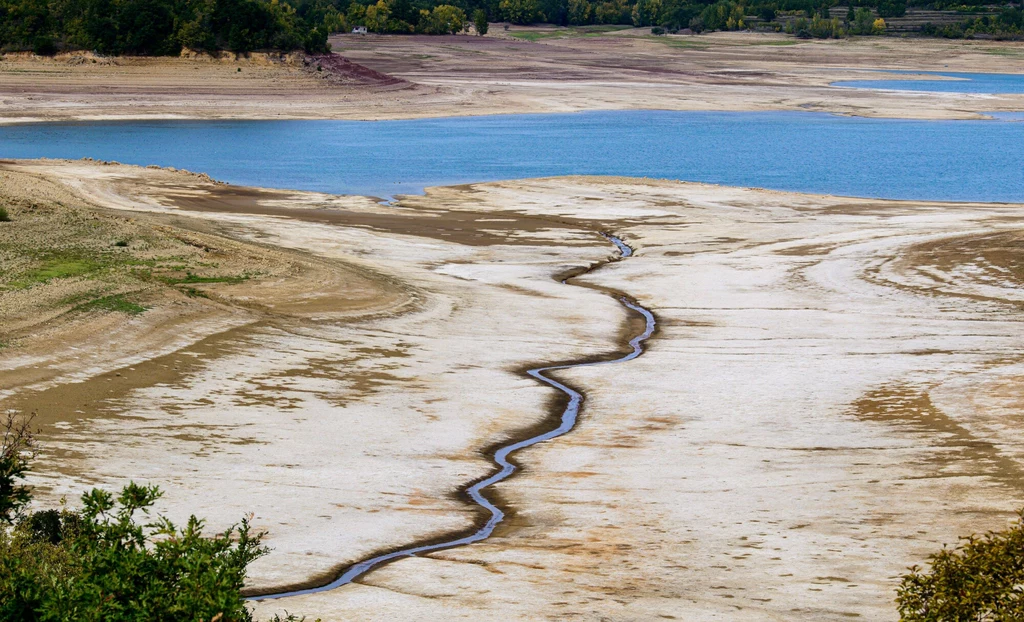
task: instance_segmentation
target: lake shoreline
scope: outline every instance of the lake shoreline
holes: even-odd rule
[[[1024,45],[1008,42],[881,39],[875,38],[802,42],[786,36],[757,33],[719,33],[697,36],[653,37],[641,28],[600,35],[529,42],[495,36],[334,36],[334,50],[355,63],[400,81],[396,84],[378,84],[347,75],[334,81],[307,67],[262,59],[210,60],[168,58],[119,58],[45,59],[9,55],[0,62],[0,93],[6,98],[0,124],[55,121],[186,119],[314,119],[383,120],[598,110],[681,110],[761,111],[807,110],[859,117],[923,119],[978,119],[986,112],[1024,111],[1024,95],[951,95],[922,97],[920,93],[858,92],[828,86],[831,82],[868,77],[875,71],[900,70],[1024,73]]]

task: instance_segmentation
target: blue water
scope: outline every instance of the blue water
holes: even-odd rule
[[[379,196],[421,192],[425,186],[492,180],[573,174],[644,176],[799,191],[880,198],[1024,202],[1024,123],[1008,121],[925,121],[849,118],[817,113],[786,112],[764,113],[620,111],[568,114],[525,115],[368,122],[324,121],[179,121],[17,125],[0,127],[0,158],[87,157],[145,165],[156,164],[204,172],[229,183]]]
[[[887,71],[884,73],[938,76],[952,79],[930,80],[856,80],[833,82],[831,86],[927,92],[1003,94],[1024,94],[1024,74],[995,74],[973,73],[902,71]]]

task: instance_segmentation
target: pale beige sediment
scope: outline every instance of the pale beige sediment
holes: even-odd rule
[[[627,314],[617,302],[595,290],[558,284],[552,276],[609,256],[613,249],[593,232],[610,229],[637,248],[636,257],[604,267],[584,280],[627,292],[657,314],[660,326],[645,355],[627,364],[561,372],[588,395],[579,428],[520,455],[526,471],[499,487],[513,518],[485,543],[391,564],[340,590],[258,605],[260,617],[282,609],[328,620],[485,619],[894,620],[893,591],[902,570],[958,535],[1003,525],[1019,504],[1024,440],[1016,429],[1021,395],[1020,270],[1021,206],[873,201],[645,180],[577,177],[440,188],[386,207],[365,199],[234,189],[159,170],[47,161],[7,165],[46,176],[101,205],[194,221],[235,241],[360,269],[414,295],[397,309],[343,317],[276,313],[264,305],[258,322],[91,379],[92,398],[55,418],[45,432],[45,466],[34,475],[46,504],[95,484],[114,487],[132,478],[159,484],[169,492],[160,508],[176,518],[195,511],[219,529],[251,510],[275,551],[253,568],[253,587],[301,583],[371,552],[468,526],[476,515],[452,493],[489,466],[476,451],[544,418],[553,392],[517,373],[526,364],[586,357],[616,349]],[[65,402],[87,393],[62,384]],[[219,201],[228,213],[203,209]]]
[[[545,417],[548,393],[514,371],[525,362],[552,354],[566,359],[615,345],[615,333],[605,334],[604,315],[617,319],[618,305],[596,294],[594,307],[566,312],[565,290],[548,275],[604,258],[612,252],[598,234],[555,221],[489,222],[488,245],[470,246],[481,239],[459,219],[408,207],[385,207],[363,198],[251,191],[251,214],[202,212],[203,194],[216,203],[229,190],[196,177],[188,199],[181,199],[187,176],[142,168],[53,161],[6,164],[11,170],[43,172],[94,205],[199,222],[238,243],[269,245],[268,252],[301,252],[309,262],[324,261],[373,275],[374,280],[412,294],[409,300],[381,298],[379,308],[361,306],[341,314],[319,306],[313,314],[284,313],[258,293],[252,306],[259,323],[213,336],[148,361],[131,360],[121,368],[94,368],[87,383],[16,391],[1,406],[40,411],[45,449],[36,478],[44,504],[94,485],[117,487],[126,477],[158,483],[169,492],[162,508],[180,520],[188,510],[207,516],[218,529],[251,511],[279,555],[259,562],[251,583],[257,587],[304,581],[390,542],[396,533],[411,539],[470,524],[476,515],[451,494],[461,483],[486,471],[486,463],[474,455],[483,439],[498,440]],[[343,305],[357,293],[343,283],[326,288]],[[282,204],[307,220],[260,214]],[[4,349],[0,362],[19,360],[21,348]],[[511,326],[507,313],[540,321]],[[500,335],[501,349],[480,348]],[[566,335],[560,324],[566,320],[578,326]],[[408,222],[417,213],[425,215],[421,226]],[[316,282],[296,282],[317,294]],[[525,264],[510,259],[537,254]]]
[[[561,374],[588,394],[580,427],[565,438],[525,451],[528,472],[499,486],[503,500],[516,510],[514,521],[486,543],[394,563],[341,590],[259,606],[260,614],[285,608],[337,620],[439,619],[790,620],[895,619],[894,590],[900,573],[958,535],[1005,525],[1021,498],[1021,439],[1014,425],[1020,400],[1019,268],[1007,252],[1021,237],[1021,206],[882,202],[627,179],[563,179],[476,185],[475,205],[499,211],[513,205],[535,214],[580,217],[592,210],[642,222],[615,231],[638,248],[637,256],[594,273],[586,279],[630,293],[659,316],[659,330],[646,355],[625,365],[579,369]]]
[[[0,397],[17,389],[80,381],[117,367],[144,361],[229,329],[275,317],[320,319],[362,316],[397,310],[413,301],[410,293],[357,267],[235,240],[200,221],[179,219],[155,202],[156,189],[190,184],[190,193],[198,196],[222,188],[204,176],[178,172],[84,163],[20,164],[8,161],[0,165],[0,196],[13,216],[0,232],[0,340],[5,348],[0,365],[3,375]],[[94,260],[107,266],[84,276],[39,282],[28,288],[9,282],[47,252]],[[141,316],[80,310],[80,304],[117,293],[147,308]],[[176,288],[163,281],[194,272],[202,276],[238,278],[238,282],[190,285]],[[147,201],[151,209],[144,215],[116,210],[126,201]],[[154,270],[163,263],[172,267],[147,278],[133,276],[133,269]],[[142,177],[148,181],[123,195],[107,187],[129,186]],[[64,180],[53,172],[57,168],[65,174]]]
[[[596,36],[569,36],[532,42],[513,39],[497,28],[487,36],[333,36],[333,49],[358,64],[403,80],[398,84],[380,84],[348,77],[339,81],[294,62],[270,62],[265,58],[213,61],[196,59],[61,57],[51,60],[9,54],[0,61],[0,122],[135,119],[382,119],[634,109],[752,111],[815,111],[869,117],[948,119],[981,118],[986,112],[1024,110],[1023,95],[890,92],[828,87],[833,81],[879,77],[878,69],[1019,73],[1024,71],[1024,47],[1020,42],[962,41],[866,37],[831,41],[798,41],[786,35],[755,33],[715,33],[710,35],[654,37],[645,29],[633,29]],[[514,27],[511,32],[540,29]]]

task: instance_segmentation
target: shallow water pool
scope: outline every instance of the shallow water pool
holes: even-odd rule
[[[873,89],[932,92],[1000,94],[1024,94],[1024,74],[996,74],[944,72],[894,71],[884,71],[888,74],[895,74],[935,76],[940,79],[898,79],[856,80],[833,82],[831,86]]]

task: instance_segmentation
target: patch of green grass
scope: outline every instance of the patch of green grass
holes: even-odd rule
[[[515,32],[509,33],[512,37],[533,42],[546,39],[574,37],[594,37],[621,30],[629,29],[632,27],[617,25],[598,25],[596,26],[585,26],[538,31],[529,31]]]
[[[1007,57],[1020,58],[1024,57],[1024,50],[1011,48],[992,48],[983,50],[988,54]]]
[[[147,307],[137,304],[126,299],[123,295],[117,294],[96,299],[77,306],[72,311],[82,311],[101,310],[106,311],[119,312],[131,315],[138,315],[146,311]]]
[[[185,278],[167,278],[161,279],[167,284],[171,285],[190,284],[239,283],[247,280],[251,277],[247,274],[239,276],[222,276],[206,277],[197,275],[191,272],[187,272]]]
[[[0,207],[0,222],[10,222],[11,220],[9,213],[5,207]]]
[[[592,37],[599,36],[612,32],[623,30],[628,30],[632,28],[631,26],[619,25],[596,25],[592,26],[583,26],[575,29],[574,34],[578,34],[580,36]]]
[[[523,40],[534,42],[545,39],[554,38],[560,38],[569,35],[568,30],[560,30],[556,31],[536,31],[516,32],[510,33],[512,37]]]
[[[42,265],[25,273],[19,278],[10,282],[13,287],[21,289],[27,288],[33,285],[47,282],[54,279],[60,279],[81,276],[95,271],[103,267],[100,263],[86,259],[74,258],[52,258],[44,261]]]
[[[74,307],[84,302],[90,301],[98,297],[101,291],[93,290],[74,294],[63,298],[56,304],[61,307],[68,306]]]

